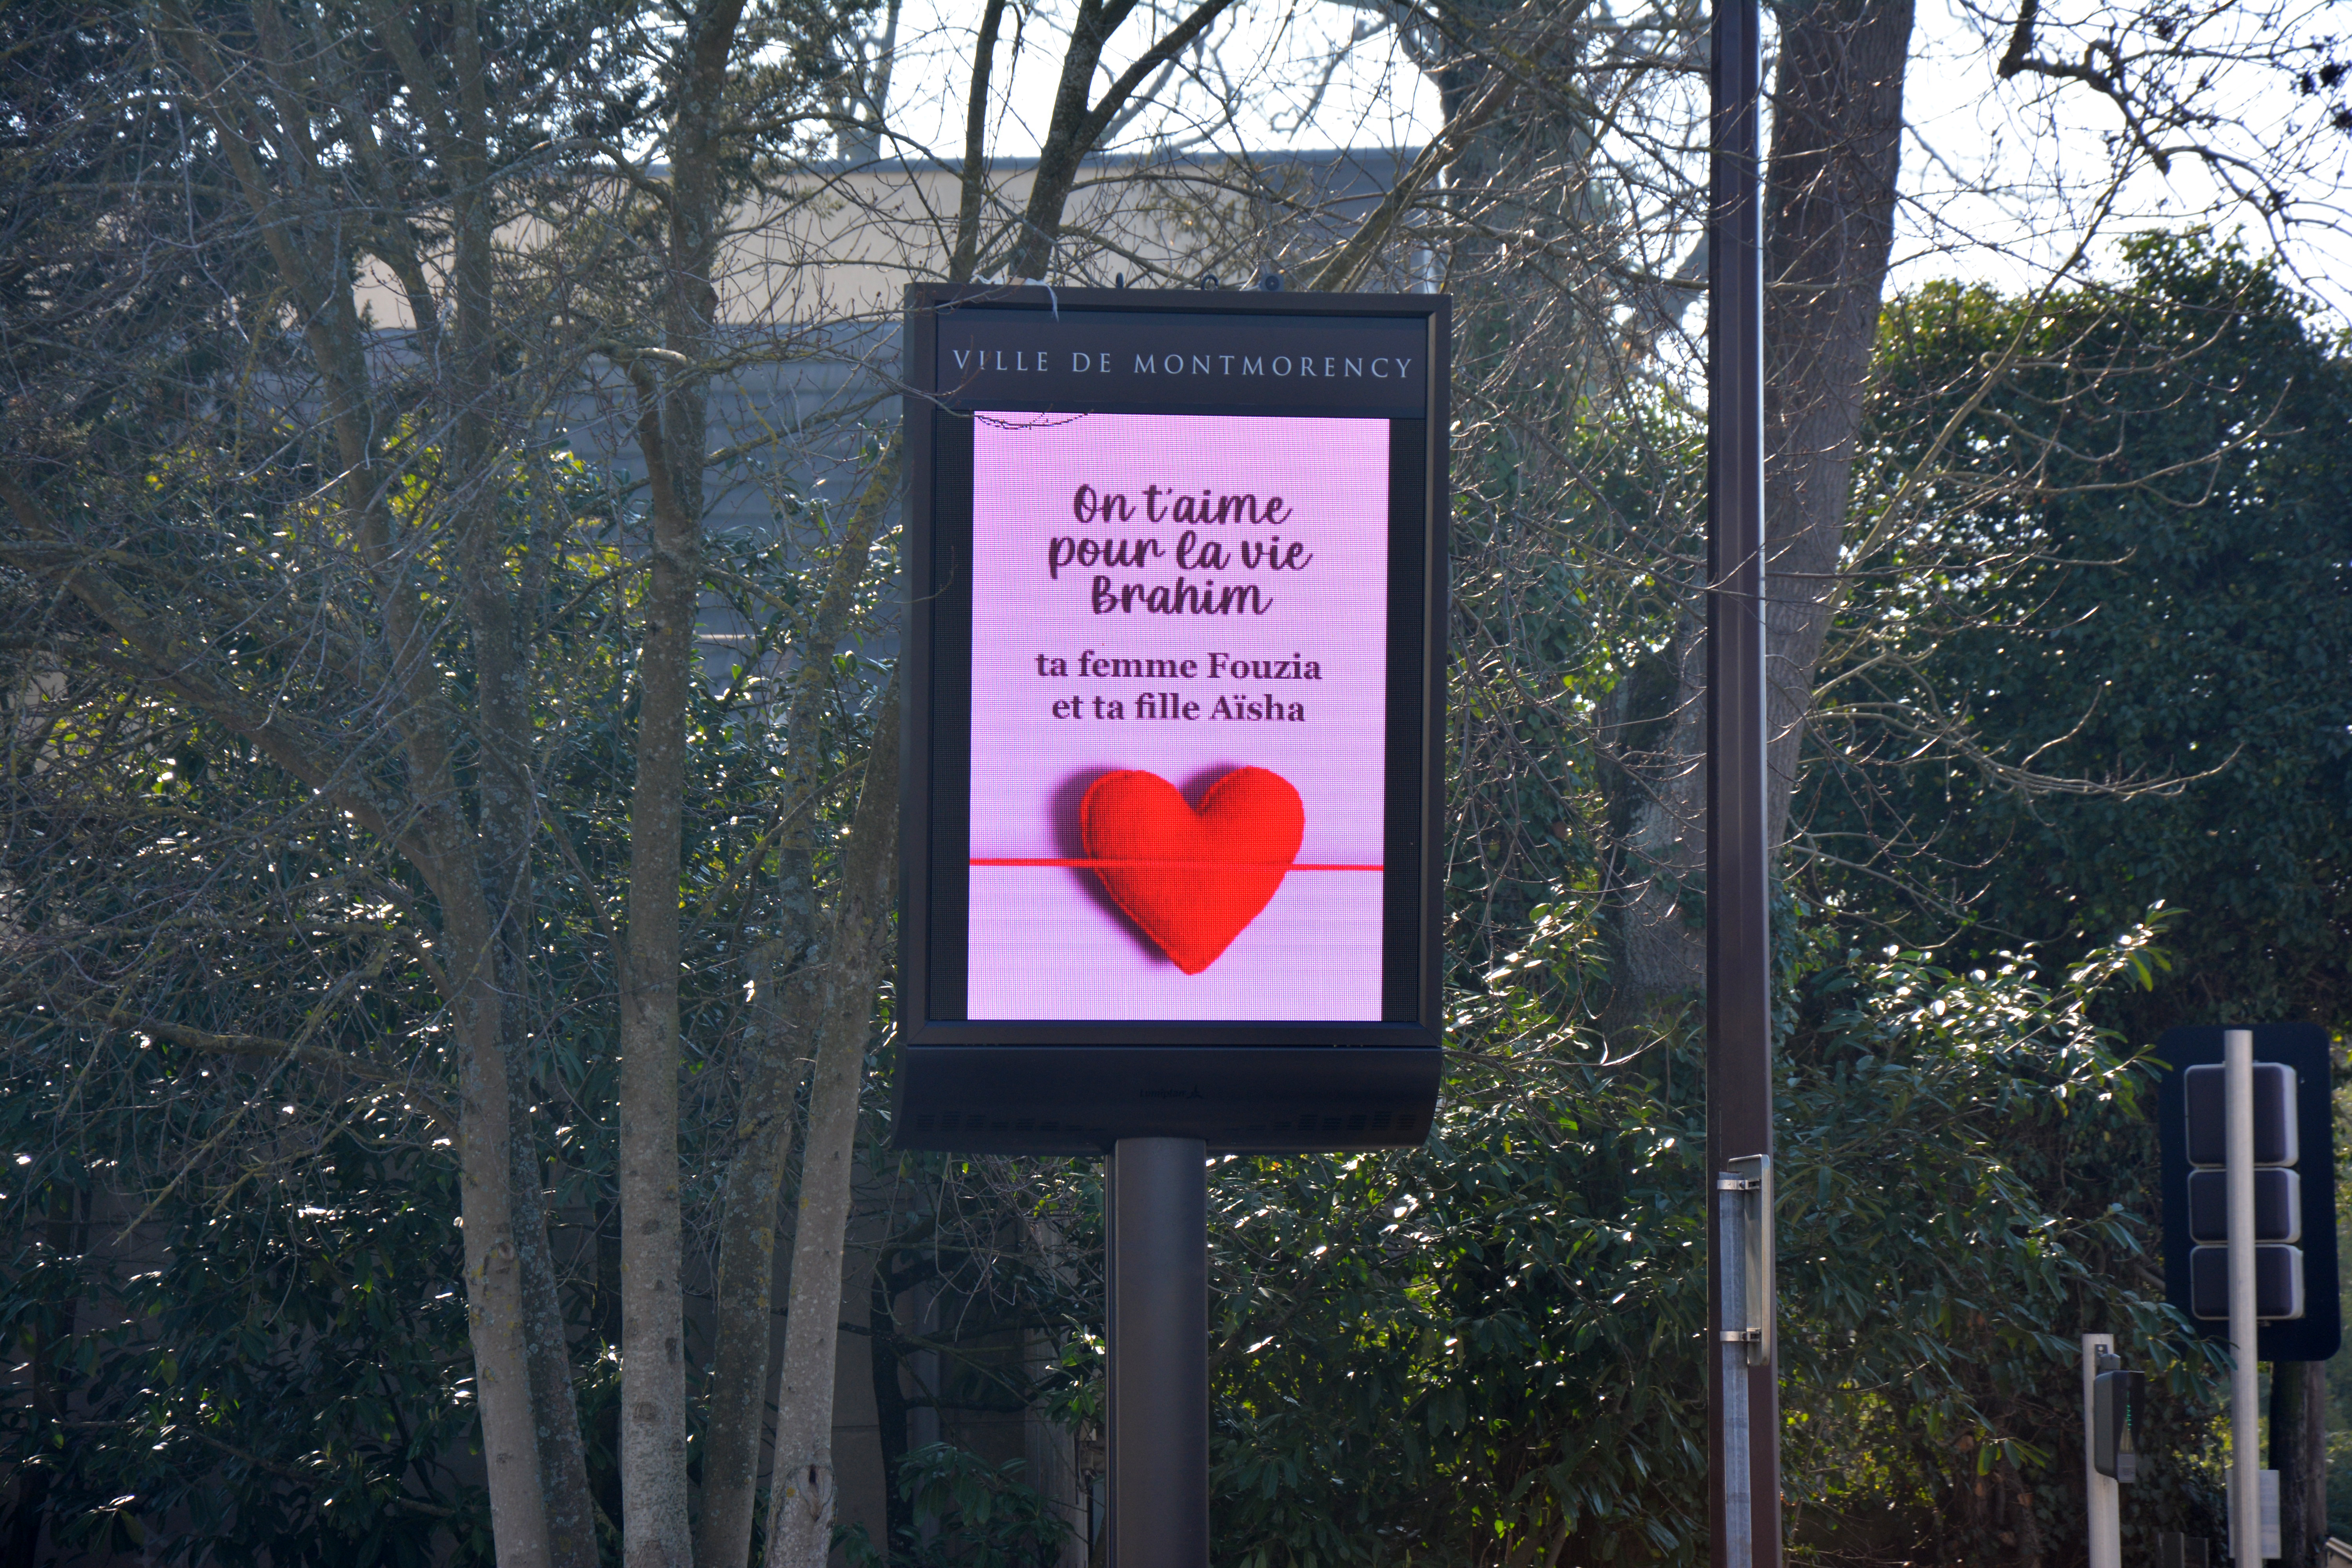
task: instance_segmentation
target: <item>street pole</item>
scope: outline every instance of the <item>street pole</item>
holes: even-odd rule
[[[1767,1202],[1772,1146],[1764,593],[1764,490],[1759,22],[1758,0],[1717,0],[1713,26],[1710,189],[1706,846],[1708,1213],[1710,1560],[1715,1568],[1778,1568],[1781,1561],[1777,1383],[1769,1256],[1752,1274],[1768,1300],[1750,1300],[1742,1224],[1770,1230],[1761,1216],[1732,1201],[1730,1183],[1758,1182],[1756,1204]]]
[[[1111,1568],[1207,1568],[1209,1554],[1207,1322],[1205,1250],[1205,1143],[1195,1138],[1130,1138],[1117,1141],[1108,1163],[1108,1529]]]
[[[2257,1424],[2258,1383],[2253,1171],[2252,1035],[2245,1029],[2224,1032],[2225,1158],[2230,1338],[2233,1352],[2231,1388],[2231,1457],[2230,1528],[2231,1556],[2237,1568],[2255,1568],[2262,1561],[2261,1457]]]
[[[2100,1474],[2095,1466],[2095,1389],[2101,1354],[2113,1354],[2115,1343],[2112,1334],[2086,1333],[2082,1336],[2084,1462],[2086,1483],[2089,1568],[2121,1568],[2119,1525],[2119,1482],[2115,1479]]]

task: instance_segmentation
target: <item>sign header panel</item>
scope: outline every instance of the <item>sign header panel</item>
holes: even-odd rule
[[[932,372],[940,396],[959,408],[1013,404],[1025,407],[1071,408],[1137,404],[1212,406],[1232,412],[1313,408],[1403,417],[1424,416],[1430,374],[1427,321],[1407,316],[1343,317],[1271,313],[1216,318],[1172,310],[1026,310],[961,308],[940,321]]]
[[[898,1143],[1058,1152],[1142,1134],[1203,1136],[1214,1149],[1374,1148],[1424,1137],[1438,1072],[1436,826],[1443,614],[1444,299],[1027,289],[910,291],[908,426],[911,469]]]

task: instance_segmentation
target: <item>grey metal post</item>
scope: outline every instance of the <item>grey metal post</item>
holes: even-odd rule
[[[2114,1352],[2114,1337],[2107,1333],[2086,1333],[2082,1336],[2084,1454],[2084,1460],[2086,1483],[2089,1568],[2121,1568],[2119,1525],[2119,1484],[2115,1479],[2100,1474],[2095,1466],[2095,1382],[2100,1354]]]
[[[1758,0],[1717,0],[1713,28],[1710,196],[1706,834],[1708,1173],[1710,1179],[1772,1149],[1765,653],[1765,574],[1759,25]],[[1730,1354],[1723,1333],[1741,1328],[1726,1314],[1748,1305],[1732,1281],[1744,1267],[1726,1203],[1709,1203],[1710,1486],[1710,1554],[1715,1568],[1778,1568],[1781,1562],[1777,1360],[1768,1333],[1755,1353]],[[1753,1304],[1769,1322],[1769,1300]]]
[[[1207,1328],[1205,1248],[1205,1143],[1192,1138],[1134,1138],[1117,1141],[1108,1164],[1108,1528],[1111,1568],[1206,1568],[1209,1553]]]
[[[2253,1166],[2252,1037],[2249,1030],[2227,1030],[2224,1034],[2225,1142],[2225,1194],[2228,1230],[2229,1326],[2233,1358],[2230,1404],[2232,1443],[2230,1524],[2231,1556],[2238,1568],[2253,1568],[2262,1562],[2261,1458],[2258,1426],[2258,1329],[2256,1309]]]

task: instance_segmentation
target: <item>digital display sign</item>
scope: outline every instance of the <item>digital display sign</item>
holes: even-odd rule
[[[1383,808],[1388,430],[1379,420],[980,411],[974,426],[968,1013],[974,1019],[1379,1019]]]
[[[908,427],[911,464],[897,1140],[900,1146],[1073,1152],[1143,1133],[1204,1137],[1213,1148],[1271,1151],[1387,1146],[1424,1137],[1439,1066],[1435,868],[1444,588],[1445,300],[1434,297],[923,289],[909,298]]]

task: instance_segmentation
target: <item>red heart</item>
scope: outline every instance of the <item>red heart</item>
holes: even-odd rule
[[[1079,807],[1086,855],[1099,864],[1093,868],[1111,899],[1188,975],[1206,970],[1269,902],[1296,858],[1304,835],[1303,802],[1293,784],[1262,767],[1244,767],[1222,776],[1204,793],[1196,810],[1169,782],[1147,771],[1108,773],[1090,785]]]

